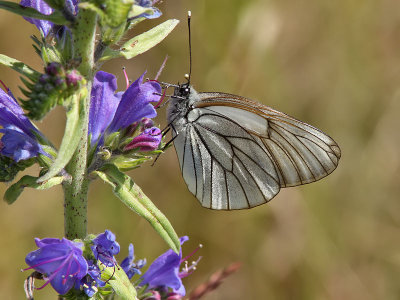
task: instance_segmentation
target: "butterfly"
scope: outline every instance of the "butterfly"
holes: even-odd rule
[[[198,199],[203,207],[220,210],[248,209],[268,202],[284,187],[290,187],[314,182],[333,172],[337,166],[341,155],[341,150],[334,140],[320,130],[290,116],[254,101],[237,95],[217,92],[209,92],[197,93],[190,84],[190,80],[184,84],[176,85],[167,110],[167,116],[182,174],[190,192]]]
[[[341,156],[341,150],[335,141],[320,130],[290,116],[254,101],[237,95],[217,92],[207,92],[197,93],[190,84],[192,64],[191,45],[191,31],[190,26],[191,14],[189,10],[188,16],[189,50],[189,74],[185,75],[187,83],[175,85],[165,83],[166,87],[174,86],[174,93],[170,98],[167,115],[169,129],[172,129],[172,140],[174,144],[180,165],[181,172],[190,192],[198,199],[203,207],[218,210],[248,209],[268,202],[284,187],[290,187],[314,182],[326,176],[335,170]]]

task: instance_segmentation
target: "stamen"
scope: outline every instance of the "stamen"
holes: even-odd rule
[[[192,261],[192,263],[189,267],[187,261],[185,261],[185,265],[182,269],[182,271],[178,274],[180,278],[183,278],[188,276],[192,274],[197,268],[196,268],[199,262],[202,258],[202,256],[198,256],[200,257],[195,261]]]
[[[123,72],[125,77],[126,85],[126,89],[128,89],[130,84],[129,79],[126,72],[126,68],[125,67],[121,68],[123,69]]]
[[[154,107],[156,109],[158,108],[165,98],[166,92],[166,88],[165,90],[164,88],[163,93],[160,99]]]
[[[198,244],[200,245],[191,252],[193,253],[191,253],[182,259],[181,258],[181,263],[188,260],[191,257],[199,250],[204,246],[202,244]]]
[[[6,92],[7,91],[8,93],[9,89],[4,83],[1,79],[0,82],[3,86]]]
[[[51,281],[64,266],[67,262],[69,262],[68,271],[71,264],[71,259],[69,258],[73,257],[73,253],[71,250],[71,252],[62,264],[55,270],[52,273],[49,277],[45,278],[46,282],[44,285],[39,288],[34,288],[38,290],[42,289],[51,282]],[[64,278],[62,281],[62,284],[66,284],[65,283],[67,279]],[[45,262],[48,263],[49,261]]]
[[[40,287],[35,287],[36,290],[40,290],[47,286],[50,282],[51,281],[47,278],[44,278],[44,279],[46,282]]]
[[[42,262],[37,264],[24,269],[22,269],[22,271],[26,271],[37,267],[37,266],[41,266],[41,265],[49,263],[60,260],[64,260],[67,255],[65,256],[56,258],[45,261]]]

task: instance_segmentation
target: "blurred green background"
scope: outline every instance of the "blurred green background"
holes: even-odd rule
[[[259,101],[318,127],[332,136],[342,148],[342,157],[338,169],[328,177],[314,184],[282,190],[271,203],[247,211],[221,212],[204,209],[188,191],[181,177],[175,152],[171,147],[152,168],[149,163],[130,174],[144,191],[169,218],[180,235],[188,234],[190,238],[182,250],[187,254],[200,243],[204,245],[200,253],[203,257],[196,273],[183,280],[188,291],[202,283],[215,271],[235,261],[242,261],[242,268],[206,299],[400,299],[400,137],[400,1],[380,0],[355,1],[259,0],[168,0],[159,5],[164,14],[161,19],[149,20],[132,32],[132,36],[169,18],[179,18],[182,22],[162,44],[131,61],[119,60],[105,64],[103,69],[118,75],[120,89],[125,89],[121,66],[126,66],[130,79],[135,79],[146,69],[149,77],[154,77],[166,53],[171,56],[160,79],[170,83],[182,82],[184,73],[188,72],[188,42],[185,11],[192,10],[193,66],[192,80],[197,91],[218,91],[234,93]],[[23,299],[23,280],[29,274],[18,271],[25,267],[24,256],[35,248],[33,237],[63,237],[63,196],[59,187],[44,192],[26,190],[14,205],[1,204],[0,217],[3,244],[0,257],[0,291],[2,299]],[[112,194],[109,187],[98,181],[91,185],[89,207],[89,231],[95,234],[110,228],[116,235],[121,247],[120,259],[126,256],[129,242],[134,242],[137,259],[145,257],[150,261],[166,250],[166,246],[149,225],[123,206]],[[10,13],[0,11],[0,52],[26,62],[41,70],[40,60],[33,52],[29,35],[38,33],[33,25]],[[37,125],[58,145],[61,140],[65,118],[62,109],[56,109]],[[0,66],[0,77],[18,97],[22,95],[17,88],[21,83],[16,73]],[[36,299],[55,299],[50,287],[36,292]],[[162,128],[166,123],[163,108],[157,120]],[[0,188],[2,194],[7,186],[2,184]]]

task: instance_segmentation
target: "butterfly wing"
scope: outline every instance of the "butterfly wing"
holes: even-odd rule
[[[340,148],[334,140],[320,130],[312,126],[262,104],[253,101],[239,96],[221,93],[200,93],[202,101],[197,103],[199,108],[204,108],[215,111],[242,125],[266,150],[270,155],[278,171],[279,179],[281,187],[295,186],[313,182],[318,180],[328,175],[337,167],[341,154]]]
[[[340,150],[337,144],[328,136],[319,130],[309,125],[261,104],[239,96],[221,93],[200,93],[200,101],[195,102],[194,107],[187,115],[188,121],[184,131],[180,132],[174,141],[181,167],[182,174],[189,189],[198,199],[203,206],[213,209],[223,209],[227,210],[249,208],[262,204],[270,200],[279,192],[280,188],[308,183],[318,180],[326,176],[336,168],[340,155]]]
[[[183,131],[175,137],[174,142],[184,179],[189,189],[197,198],[202,206],[213,209],[221,209],[228,210],[250,208],[265,203],[274,197],[280,190],[279,176],[272,160],[262,146],[258,144],[252,135],[233,120],[205,108],[191,110],[188,115],[189,122]]]

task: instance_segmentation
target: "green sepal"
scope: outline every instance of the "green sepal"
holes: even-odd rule
[[[104,145],[108,148],[112,150],[113,150],[117,149],[119,144],[120,140],[121,133],[119,132],[114,132],[112,133],[107,135],[105,139]]]
[[[19,172],[31,166],[36,162],[36,158],[31,158],[26,160],[22,160],[18,162],[16,162],[11,158],[1,155],[0,156],[0,182],[9,182],[13,180],[17,174]]]
[[[128,18],[131,19],[135,18],[140,15],[145,13],[150,14],[154,11],[153,10],[151,7],[146,7],[138,5],[133,5],[128,15]]]
[[[27,79],[23,77],[20,77],[21,80],[28,89],[32,90],[34,88],[35,84]]]
[[[119,1],[111,0],[95,0],[91,2],[83,2],[79,4],[79,8],[92,10],[96,12],[100,17],[100,22],[102,26],[107,26],[113,28],[117,28],[125,25],[129,13],[134,2],[134,0],[123,0]]]
[[[18,72],[33,81],[36,81],[40,75],[40,73],[35,70],[22,62],[2,54],[0,54],[0,64],[7,66]]]
[[[104,26],[102,28],[101,38],[101,42],[102,42],[104,47],[107,47],[114,44],[117,44],[121,38],[122,38],[126,31],[125,25],[122,25],[116,28],[115,28]]]
[[[74,288],[71,288],[67,293],[63,295],[59,295],[57,299],[68,300],[102,300],[105,298],[99,298],[95,295],[94,297],[90,298],[89,298],[83,290],[79,290]]]
[[[145,218],[164,240],[176,253],[179,253],[180,247],[180,241],[170,222],[165,216],[151,201],[133,181],[129,176],[119,171],[117,167],[108,163],[99,170],[101,171],[94,171],[93,173],[112,186],[114,194],[128,207],[142,217]]]
[[[19,181],[12,185],[8,188],[4,195],[4,200],[9,204],[14,203],[26,187],[34,188],[40,190],[48,189],[54,186],[62,183],[64,179],[62,176],[52,178],[47,181],[41,183],[37,183],[38,178],[33,176],[25,175]]]
[[[135,27],[136,25],[145,20],[148,20],[144,17],[139,17],[135,18],[129,21],[129,23],[127,27],[127,30],[129,30]]]
[[[127,43],[123,44],[120,50],[114,50],[109,48],[105,50],[103,55],[100,61],[104,61],[115,58],[121,57],[125,57],[126,59],[130,59],[134,57],[147,51],[162,41],[175,27],[179,22],[179,20],[171,19],[153,28],[148,31],[137,36],[131,39]]]
[[[121,171],[124,172],[137,168],[142,164],[147,161],[151,159],[152,158],[147,156],[139,157],[130,157],[122,155],[119,155],[110,161]]]
[[[98,265],[101,271],[101,279],[111,286],[115,293],[120,299],[133,300],[138,299],[136,290],[133,284],[131,283],[124,270],[117,264],[113,267],[104,267],[104,265],[99,262]],[[105,294],[100,289],[100,293]]]
[[[81,137],[80,134],[76,133],[82,132],[84,125],[82,121],[84,118],[83,113],[84,115],[85,108],[84,108],[87,95],[87,88],[83,87],[80,91],[72,96],[72,100],[66,114],[67,118],[64,135],[61,144],[58,154],[55,160],[46,174],[38,179],[38,183],[43,182],[55,176],[67,165],[74,153],[77,147]]]
[[[43,63],[47,65],[48,64],[52,62],[62,63],[62,55],[59,50],[56,47],[48,45],[49,44],[43,44],[41,49],[40,52]]]
[[[39,164],[42,168],[40,172],[40,176],[45,174],[51,165],[52,165],[53,161],[51,158],[45,155],[41,154],[38,155],[37,160]],[[57,155],[56,151],[51,147],[42,145],[43,150],[48,153],[54,157],[58,156]]]
[[[31,18],[36,19],[45,20],[53,22],[55,24],[62,25],[66,25],[68,22],[61,12],[59,11],[54,11],[52,14],[48,15],[43,14],[39,12],[35,9],[30,7],[25,7],[17,3],[6,1],[0,1],[0,9],[3,9],[22,16]]]
[[[61,56],[62,60],[62,62],[69,62],[74,59],[75,51],[72,33],[70,30],[64,30],[59,40],[58,40],[56,45]]]
[[[59,90],[55,89],[49,93],[43,92],[32,92],[27,96],[31,99],[25,100],[20,99],[23,108],[28,111],[26,115],[31,119],[36,120],[40,120],[44,118],[46,114],[54,108],[57,105],[59,98],[63,96]]]

